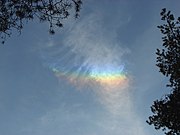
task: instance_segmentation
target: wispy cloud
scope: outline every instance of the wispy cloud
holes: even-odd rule
[[[140,121],[138,117],[133,110],[133,104],[131,100],[132,80],[131,76],[126,69],[126,61],[123,56],[131,52],[128,48],[122,47],[121,43],[117,42],[116,38],[116,34],[115,30],[111,30],[112,35],[110,35],[108,29],[105,28],[103,22],[103,17],[99,14],[92,14],[83,19],[76,25],[68,31],[68,35],[64,39],[62,48],[58,48],[54,45],[48,45],[50,51],[49,56],[48,65],[59,78],[65,77],[65,78],[80,90],[85,90],[84,87],[91,89],[97,95],[97,99],[106,109],[108,116],[107,118],[103,117],[106,120],[103,122],[97,122],[96,119],[97,127],[102,127],[102,132],[107,131],[104,135],[112,133],[114,135],[122,133],[128,135],[145,135]],[[112,84],[102,83],[95,78],[97,77],[91,78],[94,72],[102,73],[107,72],[109,73],[120,70],[125,77],[121,83],[117,83],[109,82]],[[45,118],[42,119],[46,120]]]

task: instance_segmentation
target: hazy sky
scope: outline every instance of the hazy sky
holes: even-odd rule
[[[38,24],[35,20],[25,26],[21,36],[14,34],[5,44],[0,46],[0,134],[5,135],[154,135],[163,135],[162,131],[157,131],[145,122],[151,113],[150,107],[154,100],[159,98],[169,91],[165,86],[166,80],[158,71],[158,69],[155,65],[156,58],[155,54],[156,48],[161,47],[161,35],[157,27],[161,22],[159,14],[161,9],[165,7],[173,12],[176,16],[180,16],[179,0],[115,0],[85,0],[81,11],[81,15],[79,19],[70,18],[64,22],[64,28],[56,30],[56,35],[52,36],[48,34],[48,25],[45,23]]]

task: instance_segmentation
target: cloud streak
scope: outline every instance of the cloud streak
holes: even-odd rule
[[[115,135],[122,132],[128,135],[143,135],[144,133],[137,115],[133,111],[133,104],[131,100],[132,80],[131,76],[126,69],[126,61],[123,56],[131,51],[127,48],[123,48],[119,42],[118,44],[115,37],[115,33],[111,34],[114,36],[109,36],[107,28],[102,27],[103,17],[99,14],[93,14],[86,17],[79,23],[68,32],[68,36],[64,39],[63,43],[63,47],[58,49],[56,45],[48,45],[51,53],[48,54],[49,56],[45,58],[48,59],[48,65],[52,70],[58,78],[64,78],[81,91],[88,87],[96,93],[98,100],[106,109],[109,115],[105,123],[100,123],[98,124],[106,128],[102,129],[107,130]],[[110,30],[114,32],[116,31]]]
[[[118,43],[116,43],[115,39],[111,37],[107,37],[105,33],[107,33],[106,29],[102,28],[102,19],[100,15],[94,15],[94,14],[87,17],[70,31],[69,35],[65,38],[64,43],[66,47],[70,48],[69,52],[75,56],[69,58],[73,59],[73,63],[68,63],[65,66],[67,70],[66,71],[62,70],[61,65],[62,62],[57,61],[54,67],[52,67],[56,75],[60,77],[66,76],[69,81],[73,83],[78,87],[82,85],[84,86],[87,85],[91,87],[101,98],[108,108],[113,108],[109,111],[115,110],[119,107],[115,107],[120,105],[120,103],[116,103],[112,100],[117,100],[121,98],[120,95],[122,95],[129,90],[130,77],[125,69],[125,63],[122,58],[123,55],[129,52],[129,50],[121,47]],[[67,57],[63,57],[67,60]],[[63,58],[62,61],[66,61]]]

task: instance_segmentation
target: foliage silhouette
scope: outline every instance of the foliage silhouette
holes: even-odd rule
[[[49,24],[49,31],[50,35],[55,33],[54,28],[57,27],[63,27],[62,20],[67,19],[70,14],[72,8],[76,9],[75,10],[75,18],[78,18],[82,3],[82,0],[0,0],[0,34],[2,42],[3,44],[6,39],[6,37],[8,37],[12,34],[12,30],[15,29],[20,33],[23,28],[24,24],[24,23],[37,18],[41,22],[48,22]]]
[[[151,111],[152,111],[154,115],[149,117],[149,120],[146,122],[151,125],[154,125],[155,129],[161,129],[168,135],[180,135],[180,16],[176,21],[172,13],[164,8],[161,13],[161,20],[165,21],[166,23],[162,25],[158,26],[161,32],[164,36],[162,37],[163,43],[163,47],[165,48],[161,49],[163,50],[157,49],[156,55],[157,53],[157,65],[159,68],[159,70],[164,76],[169,77],[169,84],[166,86],[172,89],[170,94],[165,95],[164,97],[159,100],[154,101],[154,103],[151,107]]]

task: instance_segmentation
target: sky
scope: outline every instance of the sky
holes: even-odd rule
[[[168,80],[159,73],[156,65],[156,57],[155,52],[157,48],[161,48],[161,34],[157,28],[157,25],[162,24],[160,17],[160,12],[163,7],[171,10],[177,18],[180,12],[179,5],[180,1],[176,0],[171,1],[165,0],[115,0],[111,1],[107,0],[84,0],[84,1],[79,19],[70,18],[64,21],[64,27],[61,29],[56,29],[56,34],[52,36],[48,34],[48,24],[44,23],[38,23],[35,20],[25,25],[21,35],[17,35],[16,32],[7,40],[5,44],[0,46],[0,134],[5,135],[150,135],[154,134],[159,135],[163,135],[163,131],[157,131],[146,123],[147,118],[152,114],[150,108],[154,100],[159,99],[170,91],[165,86]]]

